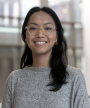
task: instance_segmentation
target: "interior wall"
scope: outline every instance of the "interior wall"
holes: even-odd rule
[[[84,63],[85,61],[84,65],[85,71],[85,75],[87,87],[88,94],[90,97],[90,47],[89,49],[90,45],[90,11],[89,13],[90,7],[90,0],[83,0],[84,8],[82,10],[82,17],[83,31],[83,43],[84,49],[83,47],[84,55]]]

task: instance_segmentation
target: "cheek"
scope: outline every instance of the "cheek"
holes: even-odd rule
[[[49,38],[52,44],[53,44],[57,41],[57,37],[56,34],[53,34],[49,36]]]
[[[28,40],[29,36],[27,32],[26,33],[26,40]]]
[[[26,39],[25,39],[27,44],[30,49],[31,49],[32,44],[30,36],[26,35]]]
[[[29,42],[31,41],[31,37],[27,34],[29,33],[26,33],[26,41]]]

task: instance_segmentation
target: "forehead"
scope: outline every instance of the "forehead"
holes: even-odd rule
[[[36,12],[31,15],[28,21],[28,24],[32,22],[34,23],[41,24],[48,23],[48,22],[53,24],[54,26],[55,24],[55,23],[51,15],[45,12],[41,11],[37,12]]]

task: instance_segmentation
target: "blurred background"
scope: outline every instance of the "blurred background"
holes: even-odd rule
[[[23,53],[24,44],[21,38],[21,30],[24,19],[28,10],[34,6],[38,6],[42,7],[43,6],[47,6],[53,9],[57,14],[61,21],[62,25],[64,29],[64,34],[67,41],[68,47],[68,53],[69,65],[76,67],[81,69],[84,75],[86,80],[86,84],[88,93],[88,98],[90,98],[90,47],[90,11],[89,13],[90,7],[90,0],[0,0],[0,102],[2,102],[3,93],[5,84],[5,82],[8,76],[12,71],[20,68],[20,66],[19,66],[22,53]]]

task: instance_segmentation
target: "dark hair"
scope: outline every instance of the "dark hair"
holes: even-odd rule
[[[68,62],[67,57],[67,46],[66,41],[64,37],[64,31],[61,24],[59,19],[55,12],[51,9],[47,7],[41,7],[43,8],[37,7],[32,7],[34,8],[30,9],[26,16],[26,17],[23,24],[22,31],[22,38],[25,43],[25,37],[26,39],[25,32],[26,32],[25,28],[27,25],[27,23],[30,17],[34,12],[43,11],[51,15],[56,25],[58,33],[58,44],[53,46],[51,56],[49,63],[51,70],[50,74],[53,80],[46,86],[53,86],[53,89],[48,90],[51,91],[58,91],[62,86],[62,85],[67,83],[66,80],[66,74],[68,74],[66,70]],[[29,45],[25,45],[24,53],[23,54],[21,59],[20,68],[24,68],[25,66],[32,65],[33,58],[32,57],[32,52],[30,48],[27,46]]]

